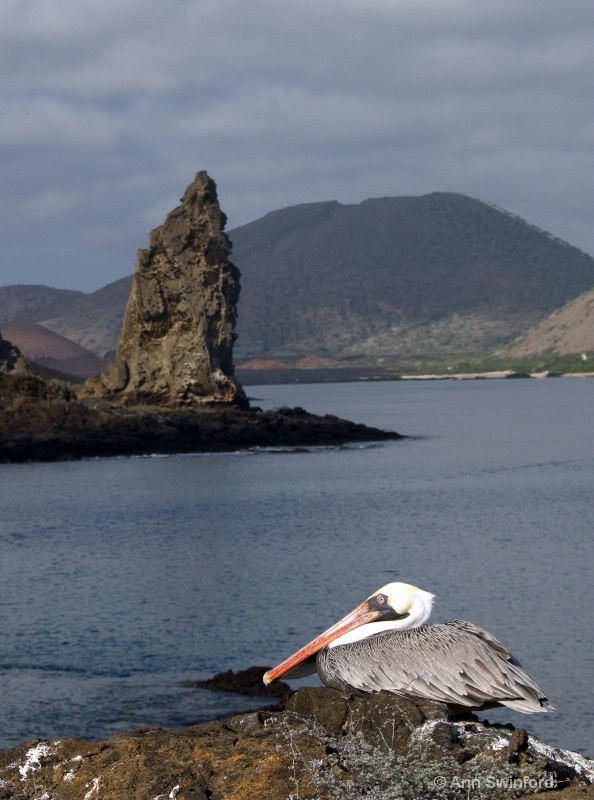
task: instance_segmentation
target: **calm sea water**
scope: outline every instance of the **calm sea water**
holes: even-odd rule
[[[249,453],[96,460],[71,463],[0,466],[0,748],[34,737],[80,736],[98,738],[143,725],[175,726],[251,707],[260,701],[189,688],[183,684],[225,670],[277,663],[389,580],[409,581],[437,595],[435,621],[461,616],[483,626],[504,641],[548,694],[556,713],[526,716],[505,709],[487,713],[488,719],[522,725],[551,744],[594,755],[593,674],[594,382],[590,379],[468,381],[248,387],[260,406],[301,405],[313,412],[327,412],[412,435],[403,442],[303,453]]]

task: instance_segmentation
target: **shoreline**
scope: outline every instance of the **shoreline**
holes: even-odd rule
[[[512,370],[504,370],[500,371],[468,373],[431,374],[411,375],[400,375],[399,380],[480,380],[503,379],[532,379],[557,378],[594,377],[594,372],[576,373],[557,373],[546,371],[540,372],[526,373],[516,372]]]
[[[340,383],[410,381],[465,380],[530,379],[559,378],[594,378],[594,372],[554,372],[550,371],[534,372],[520,372],[512,370],[477,372],[426,373],[422,374],[396,374],[379,369],[342,368],[288,368],[282,369],[267,369],[257,370],[237,369],[236,375],[244,387],[264,385],[311,383]]]

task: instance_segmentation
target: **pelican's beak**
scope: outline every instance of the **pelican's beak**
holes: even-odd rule
[[[265,673],[262,681],[267,685],[288,672],[310,656],[318,652],[340,636],[360,626],[377,620],[381,615],[381,611],[372,607],[367,599],[351,612],[308,644],[274,668]]]

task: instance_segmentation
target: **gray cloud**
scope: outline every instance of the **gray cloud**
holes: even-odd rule
[[[292,3],[249,0],[105,0],[99,4],[75,0],[3,0],[0,52],[2,75],[0,130],[0,209],[4,248],[0,284],[37,283],[89,291],[132,272],[136,249],[146,245],[149,230],[161,222],[198,170],[206,168],[218,184],[221,203],[233,228],[286,205],[332,199],[351,204],[373,196],[459,191],[501,206],[594,254],[592,225],[594,8],[589,0],[494,0],[486,4],[470,0],[298,0]]]

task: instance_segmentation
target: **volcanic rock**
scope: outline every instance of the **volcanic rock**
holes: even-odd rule
[[[264,685],[263,676],[271,667],[252,666],[246,669],[236,672],[232,670],[219,673],[208,679],[192,682],[190,685],[215,691],[230,692],[250,696],[258,696],[274,698],[287,698],[292,691],[289,685],[282,681],[276,681],[269,685]]]
[[[232,451],[251,448],[276,448],[276,452],[298,452],[311,446],[339,446],[356,442],[402,440],[402,435],[339,419],[331,415],[312,415],[299,408],[265,411],[225,406],[205,411],[195,407],[167,409],[152,407],[131,410],[120,405],[88,402],[72,402],[67,385],[56,382],[44,382],[34,377],[0,374],[0,462],[47,461],[111,456]],[[59,403],[48,402],[52,396],[63,401]]]
[[[9,341],[2,338],[0,331],[0,372],[10,374],[31,374],[26,360],[18,348]]]
[[[228,403],[247,404],[243,390],[234,377],[232,350],[239,292],[239,271],[228,259],[231,245],[224,231],[226,219],[220,208],[214,181],[203,170],[186,190],[179,206],[168,215],[164,224],[151,232],[148,250],[142,249],[138,252],[133,283],[115,359],[99,376],[86,382],[79,393],[79,397],[97,396],[124,402],[146,402],[167,405]]]
[[[72,738],[29,742],[0,754],[0,800],[23,798],[138,800],[252,800],[285,800],[289,797],[316,800],[335,798],[444,798],[465,800],[469,797],[497,799],[526,796],[545,791],[564,800],[593,800],[594,762],[568,751],[554,749],[521,731],[472,720],[456,723],[443,705],[384,693],[361,696],[324,688],[304,688],[291,697],[285,710],[259,711],[171,731],[154,728],[119,734],[97,743]]]

